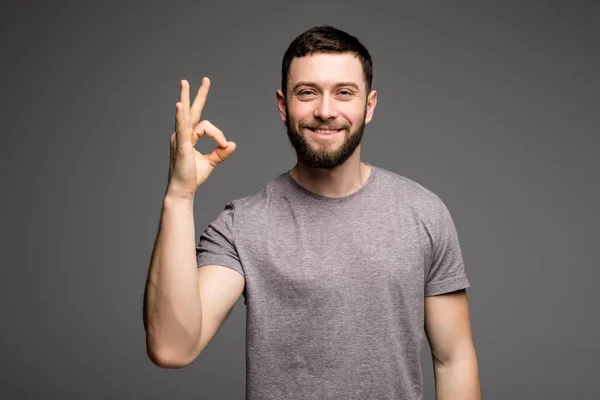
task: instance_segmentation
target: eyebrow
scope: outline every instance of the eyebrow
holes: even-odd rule
[[[306,86],[315,88],[319,88],[317,84],[312,82],[299,82],[293,86],[292,91],[294,91],[298,88],[302,86]],[[357,84],[353,82],[340,82],[335,85],[335,87],[348,86],[355,88],[356,90],[360,90]]]

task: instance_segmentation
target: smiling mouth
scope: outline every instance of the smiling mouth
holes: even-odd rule
[[[330,134],[334,134],[342,130],[343,129],[321,129],[307,128],[313,132],[320,134],[326,134],[324,135]]]

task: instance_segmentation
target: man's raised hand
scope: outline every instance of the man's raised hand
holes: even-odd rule
[[[176,103],[175,131],[172,135],[170,141],[171,145],[167,196],[185,199],[193,199],[195,192],[200,185],[206,181],[216,166],[225,161],[236,150],[236,144],[225,139],[223,132],[206,120],[201,121],[201,116],[206,100],[210,85],[210,80],[204,77],[193,103],[190,108],[189,83],[183,79],[180,84],[180,101]],[[219,145],[209,154],[203,155],[195,149],[196,142],[204,135],[211,137]]]

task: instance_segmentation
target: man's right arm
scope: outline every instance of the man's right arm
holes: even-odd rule
[[[146,331],[146,343],[148,356],[156,365],[166,368],[181,368],[191,363],[198,357],[226,320],[243,291],[245,282],[241,274],[229,268],[218,266],[205,266],[199,269],[196,263],[195,234],[193,214],[193,200],[174,199],[166,196],[164,200],[159,229],[155,243],[147,279],[144,300],[144,323]]]

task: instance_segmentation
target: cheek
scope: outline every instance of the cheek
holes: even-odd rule
[[[361,107],[352,106],[352,107],[347,110],[346,109],[345,116],[354,124],[361,122],[365,115],[365,109]]]
[[[296,124],[302,122],[312,121],[313,119],[312,109],[306,106],[300,107],[301,106],[296,106],[288,109],[288,117],[291,124]]]

